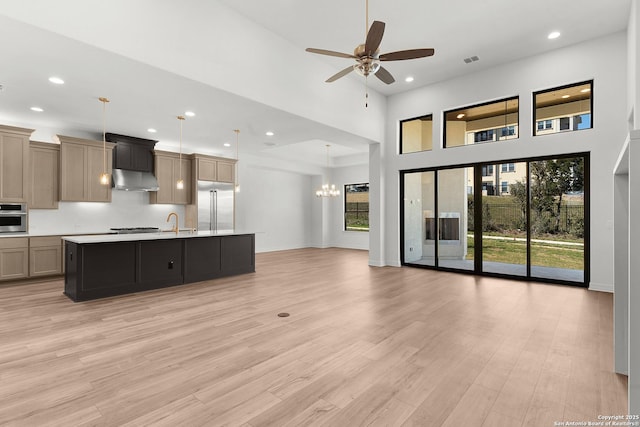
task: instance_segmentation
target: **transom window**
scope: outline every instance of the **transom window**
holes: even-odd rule
[[[535,126],[534,131],[536,136],[553,133],[581,130],[592,128],[592,115],[593,81],[587,81],[546,90],[533,93],[535,106],[534,119]]]
[[[518,138],[519,102],[518,96],[506,99],[457,109],[444,112],[445,139],[444,148],[508,140]]]
[[[424,151],[428,151],[433,149],[432,136],[433,131],[432,124],[432,114],[423,116],[412,119],[404,120],[400,122],[400,154]]]

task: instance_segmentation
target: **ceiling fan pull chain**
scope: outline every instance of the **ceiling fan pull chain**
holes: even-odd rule
[[[365,76],[365,108],[368,108],[368,76]]]

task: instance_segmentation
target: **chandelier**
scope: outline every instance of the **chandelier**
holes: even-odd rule
[[[316,197],[336,197],[340,195],[340,191],[336,188],[334,184],[327,184],[322,185],[320,189],[316,191]],[[327,170],[329,167],[329,149],[330,145],[328,143],[326,146],[326,156]]]

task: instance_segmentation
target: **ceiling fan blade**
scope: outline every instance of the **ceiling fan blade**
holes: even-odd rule
[[[358,58],[353,55],[339,52],[321,49],[311,48],[304,49],[308,52],[312,53],[325,55],[344,58],[351,58],[353,59]]]
[[[376,73],[375,72],[375,76],[383,82],[387,84],[391,84],[395,82],[394,78],[384,67],[380,67]]]
[[[346,68],[327,79],[325,82],[329,83],[334,81],[348,74],[352,71],[353,71],[353,66],[350,66]]]
[[[385,27],[385,23],[380,21],[374,21],[371,26],[368,32],[365,44],[365,56],[373,56],[378,48],[382,40],[384,32]]]
[[[419,58],[426,57],[434,55],[435,50],[431,48],[425,48],[423,49],[415,49],[407,50],[392,52],[384,54],[379,55],[379,61],[387,61],[406,60]]]

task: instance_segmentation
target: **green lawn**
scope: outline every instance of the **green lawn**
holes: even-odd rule
[[[553,267],[582,270],[583,268],[584,251],[583,247],[568,247],[549,244],[539,243],[532,242],[531,253],[531,259],[532,265],[539,266]],[[485,239],[483,249],[483,255],[484,261],[499,262],[514,264],[526,264],[526,243],[517,241]],[[470,237],[468,240],[468,250],[467,259],[473,259],[474,239]]]

